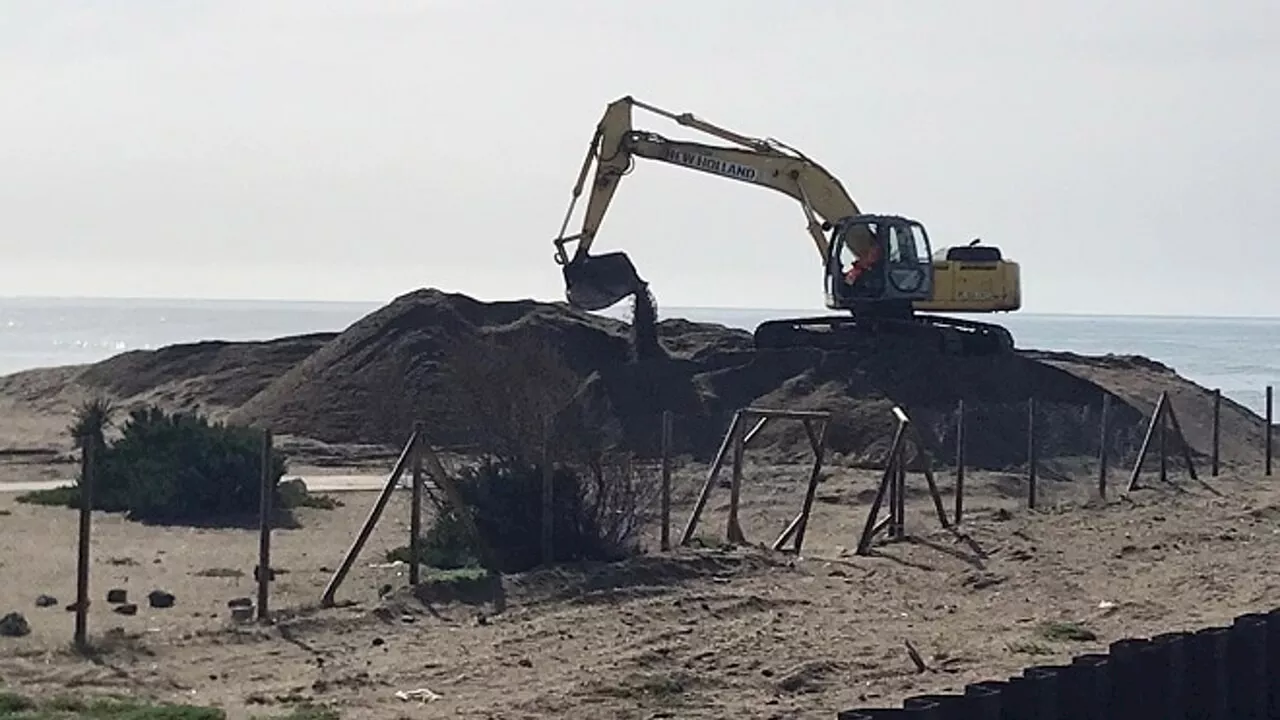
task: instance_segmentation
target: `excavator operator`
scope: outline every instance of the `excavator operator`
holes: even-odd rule
[[[874,235],[866,232],[862,232],[852,235],[850,242],[850,246],[855,258],[850,267],[845,272],[844,277],[846,284],[853,285],[867,271],[871,269],[881,258],[881,254],[879,246]],[[871,232],[875,232],[875,228],[871,228]]]

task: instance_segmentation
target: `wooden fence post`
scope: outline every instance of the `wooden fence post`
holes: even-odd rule
[[[1111,397],[1109,393],[1103,393],[1100,417],[1100,443],[1099,458],[1100,462],[1098,484],[1099,498],[1106,500],[1107,490],[1109,455],[1109,418],[1111,402]]]
[[[905,441],[899,448],[896,464],[895,482],[897,489],[895,494],[896,504],[894,511],[895,520],[892,526],[892,536],[896,539],[900,540],[905,538],[905,523],[906,461],[906,446]]]
[[[1159,423],[1157,427],[1158,438],[1159,460],[1159,477],[1161,482],[1164,483],[1168,481],[1167,433],[1168,421],[1167,412],[1161,414],[1158,420]]]
[[[271,579],[270,546],[273,509],[273,495],[274,485],[272,456],[273,442],[271,429],[264,429],[262,433],[259,528],[259,556],[256,576],[258,583],[256,615],[259,622],[266,621],[269,615],[269,586]]]
[[[329,608],[334,605],[336,592],[350,570],[356,558],[373,531],[390,497],[397,487],[410,459],[410,454],[416,450],[416,444],[419,439],[415,430],[402,450],[379,496],[356,537],[353,541],[337,570],[332,575],[323,592],[321,599],[321,607]]]
[[[420,420],[414,423],[415,444],[413,452],[409,550],[410,559],[409,570],[409,585],[416,586],[420,582],[422,515],[421,509],[424,481],[422,454],[425,431],[425,423]]]
[[[882,505],[896,482],[897,464],[896,459],[899,455],[909,424],[909,419],[899,407],[895,406],[892,410],[897,419],[897,425],[886,460],[886,464],[857,546],[856,554],[864,556],[868,553],[872,539],[884,526],[888,526],[892,538],[893,508],[893,499],[890,500],[890,517],[883,523],[876,523]]]
[[[96,460],[96,436],[90,435],[82,438],[80,496],[77,569],[77,596],[75,610],[74,645],[82,652],[88,649],[87,634],[87,613],[90,602],[89,592],[91,520]]]
[[[1265,393],[1265,414],[1266,418],[1265,443],[1265,467],[1264,472],[1266,476],[1272,475],[1272,468],[1273,448],[1272,444],[1273,430],[1273,386],[1267,385]]]
[[[1157,431],[1157,426],[1164,421],[1164,415],[1168,398],[1168,391],[1162,391],[1156,403],[1144,435],[1142,443],[1132,469],[1126,490],[1126,492],[1133,492],[1137,487],[1142,468],[1150,449],[1150,445]]]
[[[739,521],[739,514],[741,487],[743,479],[743,465],[747,431],[746,422],[748,413],[744,410],[744,422],[738,426],[732,442],[732,466],[728,517],[726,527],[726,541],[731,544],[738,545],[746,544],[746,540]]]
[[[959,526],[963,516],[965,469],[965,445],[964,441],[965,415],[965,406],[962,398],[957,403],[956,435],[955,503],[955,524]]]
[[[1211,475],[1216,478],[1219,474],[1220,442],[1220,426],[1221,404],[1222,394],[1220,389],[1213,390],[1212,435],[1211,464]]]
[[[1038,474],[1037,470],[1038,458],[1038,450],[1036,438],[1036,402],[1034,397],[1028,397],[1027,410],[1028,417],[1027,432],[1028,484],[1028,505],[1029,509],[1035,509],[1037,504],[1037,490]]]
[[[548,566],[554,564],[554,537],[553,533],[554,511],[554,470],[552,465],[551,436],[552,423],[548,420],[544,433],[544,438],[542,458],[543,472],[542,484],[541,539],[541,551],[543,563]]]
[[[670,551],[671,468],[671,463],[673,424],[673,415],[671,411],[665,409],[662,414],[661,427],[661,515],[660,546],[662,551]]]
[[[723,467],[730,448],[740,425],[745,422],[743,411],[739,410],[734,412],[728,428],[701,488],[692,510],[683,529],[679,544],[683,546],[687,545],[691,540],[719,473]]]

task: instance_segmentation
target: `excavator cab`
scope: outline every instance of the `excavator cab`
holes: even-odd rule
[[[931,298],[932,291],[933,269],[929,237],[922,223],[899,216],[863,214],[836,223],[829,249],[825,282],[828,308],[858,310],[865,312],[878,306],[908,308],[913,301]]]

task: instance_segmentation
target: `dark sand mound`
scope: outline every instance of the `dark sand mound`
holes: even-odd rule
[[[1112,356],[1092,357],[1069,353],[1029,352],[1028,357],[1070,373],[1107,389],[1123,402],[1137,409],[1147,417],[1153,412],[1161,391],[1167,392],[1185,438],[1192,448],[1207,455],[1212,447],[1213,400],[1211,391],[1177,374],[1173,368],[1147,358],[1132,356]],[[1266,427],[1265,420],[1243,405],[1223,396],[1221,403],[1220,428],[1220,454],[1225,463],[1244,463],[1260,466],[1264,452]]]
[[[233,421],[268,425],[277,433],[332,444],[401,444],[418,418],[434,444],[459,449],[490,444],[499,434],[518,435],[535,444],[542,432],[541,418],[552,404],[560,408],[559,437],[592,434],[645,453],[656,453],[662,410],[675,413],[677,450],[705,459],[715,452],[735,410],[745,406],[833,411],[827,446],[845,462],[881,462],[893,429],[891,406],[903,406],[921,430],[920,444],[944,464],[952,461],[957,401],[966,403],[968,461],[977,467],[1006,468],[1025,462],[1028,397],[1036,397],[1038,434],[1043,458],[1097,455],[1099,443],[1098,415],[1104,393],[1112,396],[1111,452],[1120,461],[1131,460],[1159,392],[1168,389],[1192,448],[1208,453],[1212,407],[1209,393],[1159,363],[1140,358],[1090,358],[1058,353],[1026,352],[1002,358],[952,358],[919,348],[886,346],[844,353],[809,350],[753,351],[749,332],[682,320],[665,320],[657,328],[669,358],[630,363],[627,324],[578,311],[564,304],[527,301],[483,302],[458,294],[423,289],[403,296],[341,332],[252,343],[209,342],[124,354],[89,367],[33,371],[0,379],[0,400],[46,411],[97,390],[127,402],[146,401],[177,409],[196,409]],[[1262,452],[1263,420],[1237,404],[1223,401],[1223,462],[1257,462]],[[801,425],[780,421],[761,433],[750,451],[776,461],[804,459],[810,451]]]
[[[677,449],[705,458],[714,453],[734,411],[743,406],[830,410],[836,414],[827,438],[831,450],[854,462],[881,460],[893,428],[890,406],[904,406],[922,430],[922,443],[944,462],[951,461],[957,401],[964,399],[969,432],[968,458],[976,467],[1014,467],[1026,459],[1027,398],[1035,396],[1042,457],[1096,455],[1099,444],[1098,416],[1104,394],[1112,395],[1111,452],[1118,459],[1132,458],[1145,429],[1146,417],[1162,389],[1170,389],[1193,448],[1207,452],[1206,419],[1210,410],[1206,392],[1158,363],[1136,358],[1081,358],[1059,354],[1027,353],[1001,358],[958,359],[908,347],[842,353],[802,350],[753,353],[747,331],[670,319],[659,324],[659,335],[671,358],[629,364],[626,324],[576,311],[565,305],[527,301],[481,302],[465,296],[425,290],[403,296],[363,320],[270,385],[232,417],[331,442],[394,442],[404,437],[414,417],[425,417],[432,441],[449,447],[483,442],[484,415],[492,424],[496,411],[483,412],[459,390],[457,379],[500,353],[509,356],[506,378],[491,376],[492,395],[510,398],[510,409],[530,402],[524,388],[568,383],[576,388],[575,409],[560,420],[565,433],[589,429],[642,452],[656,452],[661,412],[675,412]],[[1260,452],[1261,422],[1242,407],[1224,407],[1224,432],[1242,431],[1222,448],[1225,460],[1250,460]],[[781,421],[761,434],[752,451],[777,460],[802,459],[809,449],[801,426]],[[538,348],[551,348],[563,358],[564,370],[552,377]],[[479,340],[490,342],[480,355],[462,350]]]
[[[458,387],[458,375],[495,359],[492,353],[509,353],[511,358],[535,356],[539,347],[557,350],[575,379],[584,377],[599,366],[625,363],[628,354],[627,325],[555,305],[527,301],[481,302],[462,295],[425,290],[403,296],[354,324],[335,339],[277,379],[233,414],[234,421],[269,423],[277,432],[298,434],[333,443],[362,442],[400,443],[406,438],[414,419],[422,418],[434,443],[452,446],[473,444],[478,430],[473,403]],[[518,378],[527,385],[547,381],[532,373]],[[476,341],[492,344],[475,349]]]
[[[957,401],[966,402],[967,460],[978,467],[1003,468],[1023,463],[1027,452],[1027,398],[1037,398],[1037,429],[1042,457],[1093,455],[1100,444],[1098,418],[1103,395],[1111,391],[1069,371],[1022,356],[959,359],[922,351],[843,353],[796,349],[754,353],[717,353],[714,368],[686,360],[606,369],[589,379],[586,392],[595,418],[614,418],[629,444],[652,452],[657,445],[657,419],[664,406],[674,411],[678,449],[704,456],[715,449],[736,410],[746,406],[771,409],[824,410],[834,413],[827,434],[827,448],[854,463],[879,462],[886,454],[896,422],[890,408],[896,405],[906,410],[921,431],[908,454],[914,454],[917,442],[945,463],[954,455]],[[771,423],[752,445],[752,452],[772,461],[797,461],[812,456],[803,425],[785,420]],[[1146,421],[1142,411],[1113,394],[1109,441],[1113,457],[1129,457],[1141,441]]]
[[[105,394],[125,407],[148,402],[172,411],[199,411],[218,420],[264,389],[270,382],[336,337],[333,332],[258,342],[233,342],[213,341],[175,345],[156,350],[129,351],[94,364],[30,370],[0,377],[0,399],[11,405],[14,413],[42,416],[56,423],[68,420],[78,404],[92,395]],[[6,445],[25,445],[16,438],[8,438]]]
[[[230,410],[238,407],[259,393],[271,382],[337,337],[336,333],[322,333],[254,343],[215,341],[170,346],[154,351],[137,351],[125,353],[88,367],[76,379],[86,387],[101,389],[117,396],[184,409],[200,407],[212,411]]]

